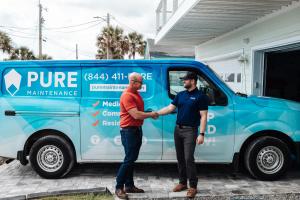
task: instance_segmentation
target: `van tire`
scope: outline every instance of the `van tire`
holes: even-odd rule
[[[245,154],[244,161],[246,168],[251,175],[256,179],[272,181],[272,180],[276,180],[284,176],[289,168],[291,160],[290,155],[291,157],[290,151],[286,143],[279,139],[274,137],[269,136],[265,136],[256,139],[251,143],[246,150]],[[272,165],[270,166],[267,165]]]
[[[67,175],[72,169],[75,163],[75,157],[73,149],[69,143],[64,138],[57,136],[52,135],[48,135],[37,140],[33,145],[30,150],[29,156],[29,160],[32,167],[41,177],[49,179],[54,179],[61,178]]]

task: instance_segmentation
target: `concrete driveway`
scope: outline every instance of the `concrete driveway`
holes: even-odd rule
[[[55,180],[48,180],[41,178],[32,170],[30,166],[21,166],[18,161],[14,161],[9,164],[0,165],[0,199],[8,198],[17,199],[30,199],[39,196],[75,192],[90,192],[99,193],[108,191],[114,193],[115,175],[118,168],[119,164],[91,164],[77,165],[67,178]],[[269,199],[300,199],[300,170],[293,169],[289,172],[287,177],[279,181],[269,182],[258,181],[251,178],[244,174],[234,174],[229,166],[223,165],[198,165],[198,172],[199,180],[198,189],[199,193],[196,199]],[[135,175],[136,186],[146,189],[146,194],[137,194],[128,196],[132,199],[185,199],[185,192],[175,193],[171,192],[172,187],[177,183],[177,169],[175,164],[138,164]]]

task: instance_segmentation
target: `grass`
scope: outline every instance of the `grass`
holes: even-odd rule
[[[106,194],[97,194],[99,195],[93,194],[78,194],[74,195],[66,195],[51,197],[40,198],[39,200],[113,200],[113,199],[112,195]]]

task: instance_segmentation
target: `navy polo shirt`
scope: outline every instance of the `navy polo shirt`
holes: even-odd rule
[[[197,88],[193,89],[195,90],[190,91],[186,90],[178,93],[174,99],[171,103],[177,107],[178,109],[177,119],[176,124],[186,126],[198,127],[200,124],[200,117],[201,119],[200,111],[203,110],[208,110],[208,97]]]

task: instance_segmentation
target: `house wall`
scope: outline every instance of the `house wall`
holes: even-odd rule
[[[224,73],[228,72],[227,76],[232,72],[241,73],[242,80],[241,83],[235,83],[234,90],[251,94],[254,90],[253,76],[254,62],[254,51],[258,49],[270,48],[290,43],[300,43],[300,3],[282,9],[245,26],[195,47],[196,60],[203,61],[210,65],[216,70],[216,72],[225,77]],[[247,58],[248,62],[241,62],[241,55],[243,55]]]
[[[7,53],[3,53],[1,49],[0,52],[0,61],[4,61],[4,60],[9,58],[9,55]]]

